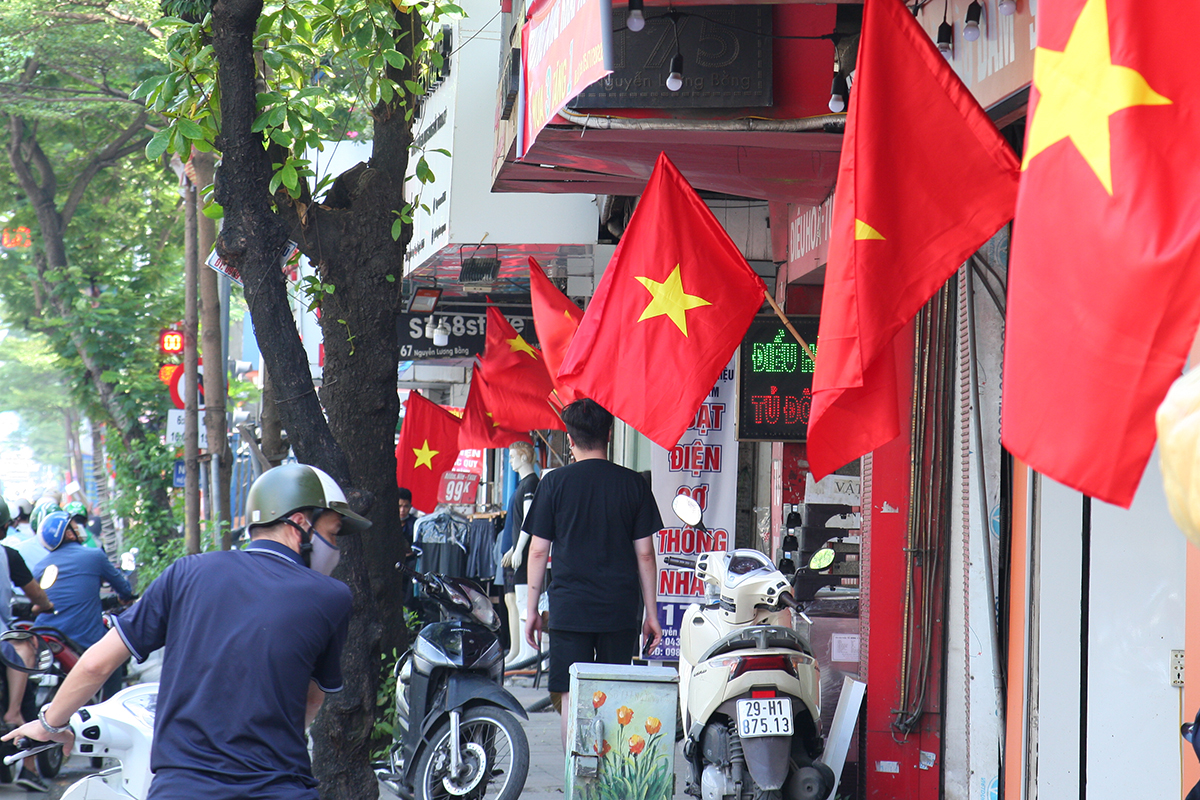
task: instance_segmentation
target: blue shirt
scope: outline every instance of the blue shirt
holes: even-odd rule
[[[84,648],[89,647],[101,639],[106,632],[102,620],[102,609],[99,595],[102,583],[108,582],[122,599],[132,599],[132,589],[125,578],[100,550],[86,547],[76,542],[64,542],[55,551],[49,551],[32,571],[39,581],[51,563],[58,567],[58,575],[46,593],[55,607],[55,613],[38,615],[37,624],[54,627]]]
[[[116,620],[116,629],[139,663],[155,650],[165,647],[150,765],[155,773],[149,795],[152,800],[317,799],[316,782],[312,775],[303,729],[310,679],[327,693],[341,690],[340,658],[351,610],[351,591],[342,583],[305,567],[296,552],[274,541],[256,540],[243,551],[222,551],[184,557],[173,564],[147,588],[140,600]]]

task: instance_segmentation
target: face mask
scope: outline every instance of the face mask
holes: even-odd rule
[[[312,536],[310,568],[329,576],[340,561],[340,552],[338,548],[325,540],[317,531],[313,530]]]

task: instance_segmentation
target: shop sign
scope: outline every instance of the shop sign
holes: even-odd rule
[[[788,281],[791,282],[825,264],[828,259],[828,250],[831,231],[834,194],[830,193],[829,197],[818,206],[788,205],[788,247],[787,251],[788,265]]]
[[[1019,3],[1016,13],[1007,16],[999,13],[998,0],[982,0],[983,11],[979,38],[972,42],[965,41],[958,21],[965,20],[970,0],[948,0],[947,6],[924,6],[916,18],[932,39],[936,39],[937,29],[945,17],[956,22],[955,34],[950,64],[981,105],[986,109],[1029,85],[1032,79],[1033,56],[1036,45],[1036,2]]]
[[[713,551],[727,551],[732,545],[736,513],[737,469],[737,442],[734,436],[732,412],[735,405],[736,382],[734,364],[731,360],[677,446],[670,450],[654,445],[651,460],[654,495],[666,527],[656,534],[658,612],[664,635],[663,645],[652,658],[656,660],[678,660],[680,628],[687,606],[704,598],[704,587],[692,571],[665,565],[662,560],[665,555],[690,555]],[[671,501],[679,494],[690,495],[700,504],[707,533],[684,526],[671,509]]]
[[[740,347],[740,370],[737,439],[742,440],[775,441],[805,441],[811,406],[811,394],[814,364],[782,322],[776,316],[761,316],[752,322]],[[817,347],[818,320],[813,317],[789,317],[790,322],[816,353]]]
[[[731,108],[770,107],[773,103],[772,70],[772,10],[771,6],[706,6],[692,14],[683,14],[676,24],[664,14],[650,14],[642,31],[618,30],[613,37],[614,60],[611,73],[579,93],[570,105],[574,109],[654,108]],[[683,56],[682,86],[674,92],[666,86],[671,60],[676,51]],[[625,11],[617,11],[615,21],[617,28],[625,28]]]
[[[560,110],[583,89],[608,74],[612,68],[612,13],[610,0],[548,0],[531,10],[529,21],[522,27],[521,68],[521,126],[517,154],[523,158],[539,133]]]
[[[405,361],[421,361],[425,360],[467,358],[483,354],[486,341],[486,310],[479,313],[442,313],[426,314],[402,313],[397,316],[397,332],[400,349],[400,358]],[[515,313],[510,309],[503,309],[505,316],[526,342],[536,345],[538,341],[530,307],[524,306]],[[432,317],[436,323],[445,320],[449,328],[448,343],[442,346],[435,345],[433,340],[425,337],[426,322]]]

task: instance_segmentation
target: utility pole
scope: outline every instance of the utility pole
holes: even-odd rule
[[[197,215],[197,195],[194,184],[184,173],[181,177],[181,187],[185,208],[185,308],[184,331],[185,405],[184,422],[185,496],[185,553],[192,554],[200,553],[200,496],[199,477],[198,362],[197,338],[198,326],[198,273],[199,269]]]

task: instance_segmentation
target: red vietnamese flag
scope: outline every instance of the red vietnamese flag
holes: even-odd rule
[[[516,431],[501,427],[494,419],[486,404],[486,397],[491,394],[485,380],[480,373],[478,366],[474,366],[471,382],[459,433],[458,444],[460,449],[505,447],[517,441],[531,441],[528,432]]]
[[[423,511],[432,511],[436,505],[439,483],[443,473],[452,469],[459,453],[458,441],[460,422],[459,418],[414,390],[409,393],[400,439],[396,449],[398,485],[410,489],[413,495],[413,506]]]
[[[1200,319],[1200,83],[1194,73],[1195,31],[1200,28],[1200,4],[1124,0],[1061,0],[1041,5],[1024,163],[1010,258],[1001,434],[1004,446],[1034,469],[1085,494],[1128,508],[1155,443],[1155,409],[1183,367]]]
[[[807,445],[810,469],[819,478],[898,436],[899,416],[894,339],[958,267],[1013,216],[1019,165],[1011,149],[901,0],[867,0],[836,190],[820,326]]]
[[[486,407],[493,415],[494,422],[509,430],[564,429],[561,419],[551,402],[551,395],[554,387],[541,352],[526,342],[496,307],[490,305],[487,310],[487,334],[484,355],[477,366],[489,390],[483,397]]]
[[[549,373],[554,383],[559,400],[565,405],[579,398],[572,388],[557,379],[557,374],[584,312],[551,282],[535,259],[529,256],[531,297],[533,314],[539,343]]]
[[[558,377],[585,396],[590,397],[655,442],[668,449],[676,445],[733,354],[763,302],[766,288],[717,220],[665,154],[660,154],[649,182],[572,341]]]

